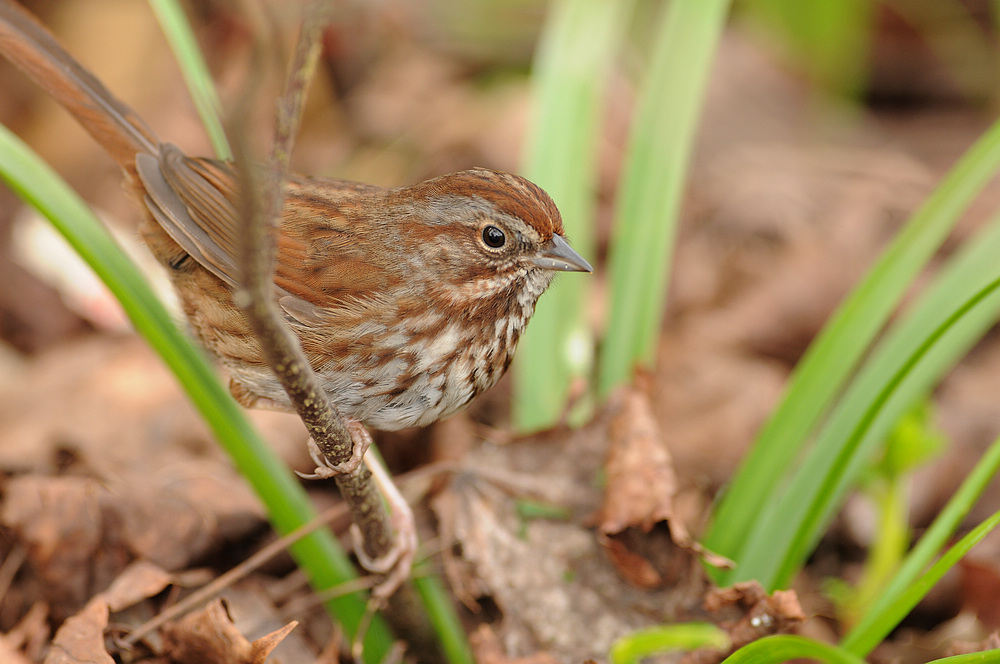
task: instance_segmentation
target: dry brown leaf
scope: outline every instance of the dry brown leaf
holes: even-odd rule
[[[648,396],[641,388],[621,391],[613,400],[613,415],[609,429],[609,446],[606,464],[607,479],[601,509],[595,518],[603,546],[624,579],[640,588],[653,589],[671,582],[690,565],[686,555],[678,559],[678,552],[667,543],[665,548],[659,542],[645,543],[623,535],[633,528],[649,535],[658,523],[667,523],[673,545],[701,555],[712,565],[723,567],[731,565],[730,561],[705,550],[692,538],[677,511],[677,482],[672,458],[653,414]]]
[[[451,578],[458,578],[468,601],[486,602],[486,617],[500,613],[504,619],[493,625],[506,657],[532,657],[544,651],[567,663],[605,657],[614,640],[624,633],[676,619],[680,611],[703,595],[701,575],[684,575],[678,584],[655,594],[626,585],[600,545],[598,535],[583,521],[600,508],[600,492],[592,480],[601,470],[607,455],[609,416],[603,416],[586,427],[572,431],[555,431],[500,445],[485,445],[470,453],[466,471],[453,474],[450,484],[432,501],[441,529],[444,550],[453,556],[448,568]],[[568,518],[526,518],[518,509],[517,498],[526,494],[568,508]],[[659,524],[648,536],[633,528],[628,531],[649,542],[662,537],[661,549],[670,548],[668,529]]]
[[[137,478],[118,492],[126,499],[115,502],[114,509],[121,519],[123,533],[122,538],[137,558],[148,559],[167,569],[179,569],[203,555],[212,545],[216,538],[216,526],[212,510],[204,506],[196,496],[185,491],[180,478],[170,478],[158,474],[141,481]],[[240,496],[240,492],[234,492],[234,498]]]
[[[284,626],[264,636],[257,639],[251,644],[253,655],[252,664],[263,664],[271,653],[299,623],[296,621],[292,621]]]
[[[1000,595],[1000,566],[991,561],[965,558],[959,562],[963,603],[966,609],[974,613],[979,620],[987,629],[994,630],[1000,628],[1000,603],[998,599]]]
[[[0,511],[0,522],[9,527],[23,540],[32,570],[43,583],[47,598],[60,618],[72,614],[96,593],[105,589],[133,560],[140,559],[167,570],[182,568],[228,536],[238,534],[257,523],[255,500],[246,497],[244,489],[229,492],[230,504],[223,507],[223,489],[211,478],[197,479],[206,473],[193,464],[175,464],[173,475],[157,474],[143,482],[123,483],[113,491],[93,478],[24,476],[10,480]],[[155,586],[166,582],[161,575],[145,580]]]
[[[170,583],[169,574],[149,563],[141,562],[129,566],[111,585],[107,590],[94,596],[81,611],[65,620],[57,631],[45,660],[45,664],[60,664],[74,662],[88,663],[113,662],[105,646],[104,632],[108,625],[108,617],[111,611],[119,611],[161,591]],[[44,616],[44,612],[32,611],[28,616]],[[0,655],[0,662],[6,663],[9,659]]]
[[[19,652],[19,650],[8,639],[6,635],[0,634],[0,662],[7,664],[30,664],[30,660]]]
[[[658,425],[653,417],[647,396],[639,390],[629,390],[618,394],[619,405],[610,426],[610,444],[606,465],[607,480],[603,504],[597,519],[597,528],[604,535],[619,533],[630,527],[637,527],[648,533],[657,522],[668,521],[673,517],[673,500],[677,485],[672,459],[664,443]]]
[[[753,581],[711,591],[704,599],[704,607],[712,616],[713,620],[728,634],[732,647],[727,651],[705,649],[689,653],[681,659],[681,664],[718,664],[730,653],[751,642],[766,636],[788,632],[806,619],[794,591],[778,591],[769,596],[758,582]]]
[[[100,597],[95,597],[82,611],[66,620],[57,631],[43,664],[114,664],[114,659],[108,654],[105,646],[104,631],[107,627],[109,614],[107,603]]]
[[[112,612],[118,612],[143,600],[158,594],[168,586],[172,581],[171,575],[156,565],[147,561],[137,561],[124,570],[102,595]]]
[[[131,572],[145,575],[142,585],[129,583],[129,592],[142,593],[150,585],[149,595],[159,592],[167,582],[162,571],[154,573],[155,564],[162,560],[176,566],[185,564],[208,547],[213,526],[195,505],[166,486],[166,478],[160,478],[142,489],[123,487],[114,493],[97,480],[79,477],[23,476],[10,480],[0,514],[0,522],[12,529],[25,544],[32,569],[42,581],[49,600],[58,616],[70,615],[96,593],[104,591],[135,558],[150,558],[149,566]],[[117,607],[125,606],[119,602],[110,602]]]
[[[661,587],[664,583],[664,577],[648,559],[641,555],[632,551],[625,542],[614,536],[606,536],[601,539],[601,543],[607,555],[626,582],[638,588],[651,589]]]
[[[947,651],[944,656],[946,657],[976,653],[988,650],[1000,649],[1000,632],[994,631],[980,642],[957,641],[953,641],[949,646]]]
[[[234,623],[223,601],[216,599],[202,609],[164,627],[162,631],[164,639],[164,652],[170,660],[179,664],[190,664],[194,662],[211,662],[215,664],[263,664],[272,652],[299,623],[294,621],[252,642],[248,641]]]
[[[77,477],[46,477],[29,475],[14,478],[8,482],[0,515],[0,522],[13,530],[26,546],[31,567],[42,582],[47,598],[58,618],[72,614],[96,592],[105,588],[127,563],[130,556],[117,537],[114,526],[106,522],[104,501],[108,491],[95,480]]]
[[[255,654],[253,646],[234,625],[222,601],[217,598],[200,611],[192,613],[178,621],[167,625],[162,630],[164,641],[164,652],[173,663],[186,664],[194,662],[212,662],[218,664],[248,664],[254,661]]]
[[[714,615],[720,624],[728,633],[735,649],[765,636],[787,632],[806,618],[795,592],[791,590],[778,590],[769,596],[758,582],[752,581],[713,591],[706,596],[704,603],[705,609]]]
[[[505,655],[503,648],[497,635],[489,625],[482,623],[470,637],[470,644],[472,648],[475,661],[479,664],[556,664],[560,661],[551,654],[543,651],[521,657],[509,657]]]

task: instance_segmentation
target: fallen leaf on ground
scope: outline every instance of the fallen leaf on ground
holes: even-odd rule
[[[0,661],[9,664],[30,664],[30,660],[21,654],[15,646],[10,643],[5,635],[0,634]]]
[[[171,575],[161,568],[147,561],[137,561],[124,570],[101,596],[106,600],[109,608],[112,612],[120,611],[141,601],[156,595],[163,591],[172,581]]]
[[[251,643],[235,626],[221,600],[216,599],[201,610],[190,614],[182,619],[163,628],[164,650],[171,661],[181,664],[197,661],[212,662],[216,664],[262,664],[270,653],[297,624],[293,622]]]
[[[28,562],[34,574],[38,576],[58,621],[75,612],[96,592],[103,590],[128,562],[130,555],[120,540],[115,526],[105,520],[107,489],[94,480],[80,477],[49,477],[28,475],[14,478],[7,483],[0,511],[0,523],[12,530],[28,550]]]
[[[602,507],[596,518],[598,530],[604,535],[619,533],[630,527],[637,527],[646,532],[651,531],[654,525],[662,521],[669,521],[674,515],[673,498],[677,490],[677,482],[672,460],[652,413],[648,398],[641,390],[628,390],[618,394],[616,410],[609,431],[610,444],[605,468],[607,477]]]
[[[50,649],[43,664],[115,664],[114,660],[107,652],[105,645],[104,632],[108,624],[109,611],[107,602],[99,596],[88,602],[82,611],[66,620],[56,632]]]
[[[1000,632],[994,631],[986,638],[979,642],[954,641],[949,646],[948,650],[945,655],[946,657],[976,653],[991,650],[1000,649]]]
[[[713,566],[729,566],[731,561],[705,551],[691,536],[677,509],[678,486],[673,461],[653,413],[648,396],[641,388],[620,391],[613,399],[611,407],[613,415],[609,429],[609,445],[605,467],[606,482],[601,509],[595,517],[602,545],[624,579],[639,588],[653,589],[675,582],[679,575],[691,568],[690,556],[681,556],[673,545],[706,557]],[[660,523],[667,523],[670,539],[632,536],[628,533],[634,528],[649,536]]]
[[[101,592],[135,560],[142,559],[168,569],[177,569],[185,566],[218,541],[218,524],[198,501],[197,495],[187,495],[171,485],[177,481],[159,474],[142,487],[126,483],[113,491],[104,483],[85,477],[53,477],[29,475],[10,479],[0,509],[0,521],[19,537],[28,551],[28,561],[34,574],[40,579],[58,620],[73,613],[97,592]]]
[[[961,581],[962,597],[965,609],[971,611],[987,629],[995,630],[1000,628],[1000,573],[1000,567],[995,562],[987,560],[964,558],[958,563]]]
[[[504,652],[498,636],[489,625],[481,624],[475,632],[470,635],[470,644],[472,648],[475,661],[479,664],[558,664],[559,660],[548,653],[543,651],[521,657],[507,657]]]
[[[793,590],[779,590],[769,595],[757,581],[751,581],[713,590],[706,595],[703,606],[713,619],[730,637],[732,652],[751,642],[770,635],[788,633],[807,618]],[[689,654],[682,660],[683,664],[710,664],[721,661],[729,653],[703,650]]]
[[[457,586],[468,603],[480,603],[480,622],[490,622],[506,658],[533,657],[538,653],[548,653],[566,663],[605,658],[612,643],[624,633],[674,620],[703,595],[703,574],[683,575],[677,585],[652,593],[624,584],[587,518],[599,511],[601,494],[593,479],[601,473],[607,456],[609,415],[605,413],[579,430],[549,432],[499,445],[483,445],[471,452],[463,467],[432,502],[442,535],[444,560],[453,589]],[[528,518],[518,507],[519,500],[527,495],[561,507],[564,515],[554,518]],[[669,538],[666,527],[656,525],[651,536]],[[639,528],[628,531],[643,536]]]

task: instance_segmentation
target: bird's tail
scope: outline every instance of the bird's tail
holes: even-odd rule
[[[123,169],[134,176],[136,170],[135,158],[138,153],[157,154],[159,142],[155,135],[135,113],[132,109],[116,98],[89,72],[68,53],[48,30],[23,8],[12,0],[0,0],[0,53],[21,69],[61,105],[66,108]]]

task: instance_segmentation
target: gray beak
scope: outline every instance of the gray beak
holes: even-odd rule
[[[551,239],[546,245],[539,256],[531,261],[537,266],[543,269],[558,271],[594,272],[592,266],[572,248],[562,236],[554,234]]]

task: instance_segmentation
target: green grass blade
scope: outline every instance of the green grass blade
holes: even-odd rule
[[[300,483],[256,432],[222,386],[215,372],[198,350],[180,332],[138,271],[78,196],[57,175],[15,136],[0,124],[0,176],[16,193],[44,214],[115,295],[135,327],[163,359],[242,474],[248,479],[268,512],[270,520],[279,533],[289,533],[317,517]],[[348,559],[328,531],[318,531],[292,545],[291,552],[316,589],[332,588],[356,576]],[[332,600],[326,606],[351,635],[355,634],[365,611],[365,594],[352,594]],[[365,637],[365,662],[381,662],[388,653],[393,640],[384,622],[376,616]]]
[[[183,9],[176,0],[148,0],[174,54],[203,125],[207,132],[217,158],[225,160],[232,160],[232,152],[227,140],[221,118],[221,106],[214,83]]]
[[[978,525],[949,549],[925,572],[903,588],[890,602],[882,603],[875,618],[864,631],[854,630],[841,646],[855,653],[868,652],[923,599],[935,584],[1000,523],[1000,511],[996,513]]]
[[[865,664],[863,660],[838,647],[796,635],[776,635],[759,639],[744,646],[724,660],[722,664],[776,664],[799,659],[807,659],[834,664]]]
[[[717,626],[706,623],[683,623],[657,626],[634,632],[616,641],[613,645],[609,654],[609,659],[612,664],[638,664],[642,659],[674,650],[689,651],[704,648],[723,650],[730,647],[730,640],[727,634]]]
[[[941,551],[984,491],[1000,470],[1000,437],[989,448],[905,560],[894,576],[841,643],[842,647],[862,657],[866,655],[894,629],[906,612],[891,608],[916,581],[922,572]]]
[[[560,208],[568,237],[582,256],[593,259],[595,251],[594,215],[597,172],[597,147],[605,85],[610,63],[614,62],[634,0],[607,2],[599,0],[562,0],[555,2],[537,53],[534,69],[535,116],[523,173],[546,190]],[[592,287],[592,280],[583,274],[559,275],[539,303],[533,318],[519,346],[513,374],[514,384],[513,421],[519,431],[531,431],[551,426],[563,415],[571,385],[591,373],[594,342],[584,316],[587,293]]]
[[[984,651],[953,656],[933,660],[928,664],[995,664],[1000,662],[1000,649],[993,649]]]
[[[866,81],[875,3],[838,0],[811,0],[807,2],[788,2],[784,0],[749,0],[742,5],[743,13],[760,23],[781,42],[785,43],[789,61],[804,68],[809,76],[825,91],[845,98],[858,98],[863,91]]]
[[[782,479],[822,417],[830,408],[874,338],[897,305],[902,295],[953,227],[961,213],[1000,166],[1000,125],[998,121],[960,159],[851,295],[836,311],[794,371],[782,401],[760,433],[718,506],[703,543],[710,549],[738,561],[749,533],[756,528],[764,506],[783,485]]]
[[[818,540],[846,494],[893,425],[918,399],[923,398],[945,373],[981,337],[1000,315],[1000,286],[995,257],[1000,250],[1000,220],[967,244],[907,315],[889,331],[843,397],[784,492],[773,493],[756,522],[737,561],[737,570],[725,577],[727,582],[754,578],[769,588],[785,586]]]
[[[710,68],[730,5],[729,0],[675,0],[664,7],[663,17],[657,32],[652,63],[629,140],[628,153],[616,211],[615,231],[609,257],[610,285],[609,327],[600,357],[599,390],[602,395],[631,379],[635,365],[651,366],[663,316],[676,227],[687,170]]]
[[[414,569],[412,582],[422,604],[423,610],[428,614],[429,622],[433,625],[446,659],[450,664],[474,664],[475,660],[463,626],[455,610],[454,600],[442,583],[435,576],[421,575],[419,569]]]

